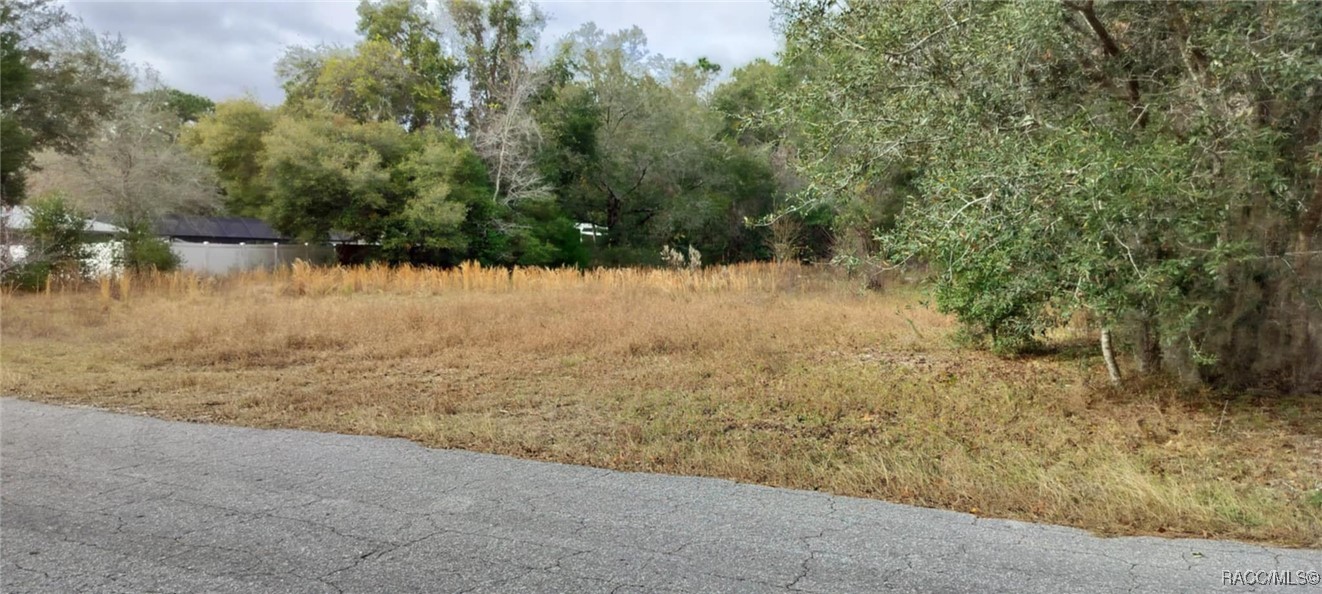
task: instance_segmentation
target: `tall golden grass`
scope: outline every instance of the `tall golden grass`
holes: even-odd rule
[[[192,420],[406,437],[422,443],[613,468],[713,476],[1073,525],[1105,532],[1231,537],[1307,546],[1322,546],[1322,414],[1315,396],[1264,400],[1185,390],[1161,383],[1110,389],[1089,341],[1046,356],[1008,360],[958,346],[952,320],[923,306],[913,289],[871,293],[832,273],[803,267],[751,264],[698,271],[493,269],[470,265],[450,270],[402,267],[317,268],[301,265],[214,278],[182,273],[129,276],[47,294],[4,295],[0,320],[0,378],[5,393],[54,402],[82,403]]]
[[[292,265],[273,269],[258,269],[217,276],[190,271],[155,272],[102,277],[96,281],[102,299],[128,299],[135,288],[151,295],[175,297],[254,287],[274,290],[285,295],[318,296],[363,293],[390,293],[416,295],[435,295],[457,292],[503,293],[577,289],[604,290],[657,290],[671,292],[769,292],[793,288],[806,289],[836,281],[821,274],[807,275],[802,265],[755,262],[693,270],[653,268],[601,268],[589,269],[525,267],[485,267],[474,261],[451,268],[375,265],[351,267],[316,267],[300,260]],[[56,292],[79,292],[76,286],[65,286]]]

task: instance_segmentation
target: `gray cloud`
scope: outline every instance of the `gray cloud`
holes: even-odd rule
[[[278,104],[284,97],[274,76],[274,65],[288,45],[351,44],[355,41],[356,1],[221,2],[105,2],[69,1],[70,10],[95,30],[123,35],[127,45],[126,58],[135,63],[148,64],[157,70],[166,84],[219,100],[251,93],[267,104]],[[639,25],[647,35],[651,51],[690,62],[703,55],[724,67],[725,73],[755,57],[770,57],[779,45],[770,25],[771,7],[767,1],[733,2],[625,2],[557,1],[539,3],[551,18],[542,38],[548,44],[591,20],[608,32]]]
[[[350,43],[354,40],[355,4],[339,2],[306,3],[206,2],[70,2],[70,9],[93,29],[123,36],[127,46],[126,57],[134,63],[147,64],[159,71],[166,84],[216,99],[232,98],[251,92],[265,102],[277,103],[283,98],[274,75],[274,65],[287,46],[294,44]]]

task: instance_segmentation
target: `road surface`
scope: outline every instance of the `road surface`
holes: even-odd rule
[[[1322,552],[1272,549],[1242,543],[1148,538],[1102,539],[1080,531],[865,500],[696,478],[619,472],[457,451],[427,449],[402,440],[192,424],[0,399],[0,570],[3,592],[886,592],[1229,592],[1253,590],[1242,583],[1226,585],[1224,572],[1255,582],[1272,572],[1322,571]],[[1322,589],[1304,584],[1255,590],[1311,593]]]

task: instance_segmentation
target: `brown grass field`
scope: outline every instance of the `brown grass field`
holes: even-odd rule
[[[767,265],[747,265],[701,271],[572,271],[455,269],[292,269],[211,279],[182,274],[127,278],[79,289],[4,296],[0,323],[3,393],[48,402],[89,405],[184,420],[404,437],[424,444],[619,469],[708,476],[1083,527],[1106,534],[1156,534],[1241,539],[1295,546],[1322,547],[1322,398],[1223,396],[1162,383],[1109,388],[1087,334],[1057,336],[1063,347],[1051,355],[1008,359],[958,346],[953,320],[921,305],[917,290],[903,286],[878,294],[824,271]]]

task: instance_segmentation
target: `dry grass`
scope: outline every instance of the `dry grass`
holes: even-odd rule
[[[1055,356],[1009,360],[955,347],[952,321],[918,305],[913,293],[865,294],[850,283],[801,269],[751,265],[702,272],[490,270],[297,269],[216,279],[174,274],[109,282],[79,291],[4,296],[1,334],[4,392],[44,401],[89,404],[180,419],[406,437],[427,444],[622,469],[713,476],[1077,526],[1114,534],[1154,533],[1237,538],[1300,546],[1322,546],[1322,404],[1318,397],[1229,400],[1158,384],[1116,391],[1093,382],[1103,375],[1094,356],[1068,347]]]

